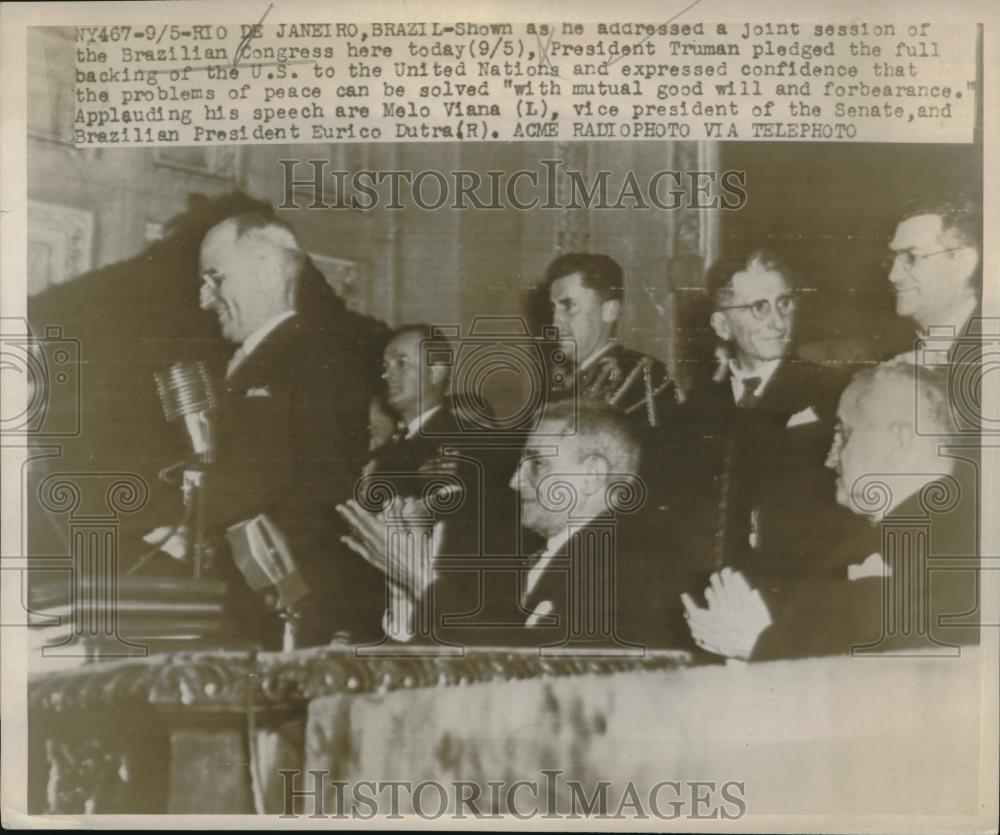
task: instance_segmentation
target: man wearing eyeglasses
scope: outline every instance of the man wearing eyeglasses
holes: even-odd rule
[[[980,282],[981,218],[975,202],[963,196],[945,200],[924,199],[907,204],[890,243],[886,266],[889,281],[895,291],[897,315],[912,318],[922,335],[933,340],[933,350],[940,352],[952,349],[955,339],[965,333],[979,306]]]
[[[265,513],[284,537],[310,591],[301,607],[300,644],[327,643],[337,630],[367,629],[377,636],[380,607],[384,595],[382,578],[335,544],[340,531],[331,508],[353,489],[367,445],[367,417],[370,394],[366,368],[345,317],[322,319],[303,301],[309,260],[293,230],[280,220],[259,213],[231,217],[209,230],[200,248],[200,307],[216,315],[223,337],[235,347],[225,372],[218,412],[219,462],[209,477],[210,527],[220,543],[227,527]],[[220,555],[215,566],[236,594],[236,618],[243,636],[270,645],[281,632],[275,616],[262,602],[251,596],[226,555]]]
[[[807,558],[837,520],[833,483],[822,467],[833,433],[833,416],[842,383],[837,373],[794,357],[798,302],[789,265],[775,253],[761,249],[736,257],[725,257],[711,267],[706,280],[712,307],[710,325],[719,342],[721,365],[712,382],[693,392],[687,405],[683,443],[673,453],[675,480],[685,487],[673,501],[689,524],[692,538],[685,547],[703,554],[706,565],[739,567],[766,586],[779,586],[783,578],[809,565]]]

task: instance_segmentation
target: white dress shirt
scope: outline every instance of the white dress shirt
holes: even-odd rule
[[[247,337],[234,353],[227,366],[226,377],[230,377],[233,373],[268,335],[282,323],[296,314],[295,310],[287,310],[273,317]]]
[[[553,559],[564,547],[570,537],[572,532],[568,527],[548,538],[544,550],[533,566],[529,569],[522,593],[523,598],[526,599],[538,584],[546,569]]]
[[[600,357],[606,353],[617,344],[617,340],[611,340],[602,347],[596,351],[595,351],[583,361],[579,363],[578,370],[583,371],[595,362]]]
[[[739,369],[734,361],[730,360],[730,381],[735,402],[739,403],[745,391],[745,380],[749,378],[760,378],[760,383],[755,390],[754,395],[759,398],[763,393],[769,381],[774,375],[782,361],[782,357],[759,364],[757,368],[750,372]]]
[[[954,309],[938,317],[940,321],[931,326],[928,332],[920,332],[920,342],[913,360],[917,365],[932,366],[943,366],[948,364],[949,353],[963,333],[979,302],[973,296]],[[909,352],[904,352],[903,357]]]
[[[407,439],[411,438],[418,433],[428,420],[442,408],[441,403],[423,412],[412,420],[408,422],[404,438]]]

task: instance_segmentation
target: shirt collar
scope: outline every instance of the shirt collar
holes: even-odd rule
[[[295,315],[295,310],[287,310],[272,318],[246,338],[240,347],[243,353],[244,357],[248,355],[274,330],[283,322]]]
[[[548,565],[552,560],[565,545],[573,531],[567,527],[556,534],[548,538],[544,550],[534,565],[530,567],[525,581],[523,593],[525,597],[533,591],[540,581]]]
[[[609,351],[617,344],[617,340],[611,340],[598,350],[594,352],[578,365],[580,371],[584,370],[595,362],[599,358]]]
[[[563,547],[570,537],[572,532],[570,528],[566,527],[558,533],[548,538],[546,544],[543,556],[553,556]]]
[[[409,422],[408,422],[405,436],[404,437],[408,439],[414,436],[432,416],[438,412],[441,408],[441,403],[425,411]]]
[[[974,296],[939,317],[941,321],[935,323],[932,327],[935,331],[939,329],[950,328],[950,336],[946,335],[942,337],[935,336],[935,342],[953,341],[961,335],[974,312],[978,304],[978,299]],[[921,329],[921,335],[927,337],[928,333]]]
[[[756,396],[761,395],[782,362],[783,358],[779,358],[759,364],[752,372],[743,371],[738,368],[734,360],[729,360],[730,380],[734,397],[737,401],[742,397],[745,387],[745,380],[749,378],[759,378],[760,382],[755,391]]]

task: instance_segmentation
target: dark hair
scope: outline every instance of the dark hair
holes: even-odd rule
[[[979,205],[968,195],[960,194],[946,197],[927,196],[911,200],[904,204],[899,218],[900,222],[920,215],[935,215],[941,218],[944,231],[950,231],[957,235],[964,245],[976,248],[978,252],[982,253],[982,218]]]
[[[713,308],[717,309],[725,304],[733,293],[732,279],[736,273],[756,269],[777,272],[783,276],[790,286],[794,287],[795,281],[794,273],[786,259],[772,250],[762,247],[753,249],[745,254],[724,256],[712,264],[707,271],[705,287]]]
[[[580,272],[583,285],[595,291],[603,301],[622,301],[624,294],[624,275],[622,267],[611,257],[603,254],[569,253],[558,257],[549,264],[545,272],[544,282],[547,289],[558,279]]]

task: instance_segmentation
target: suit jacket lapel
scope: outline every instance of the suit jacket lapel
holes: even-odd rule
[[[240,393],[250,388],[272,386],[282,381],[289,364],[285,354],[293,348],[294,341],[300,332],[300,318],[297,314],[282,322],[262,340],[225,381],[226,389],[234,393]]]

